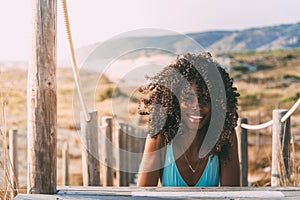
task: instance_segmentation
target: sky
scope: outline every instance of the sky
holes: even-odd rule
[[[143,28],[151,28],[166,29],[183,34],[193,32],[199,32],[213,30],[241,30],[246,28],[268,26],[300,22],[300,0],[67,0],[68,9],[70,20],[74,46],[76,49],[83,46],[110,39],[114,36],[130,31]],[[0,62],[7,61],[23,61],[28,62],[30,57],[33,27],[32,11],[34,0],[0,0]],[[61,5],[61,1],[58,0],[57,19],[57,50],[58,60],[64,59],[68,59],[69,51],[67,42]]]

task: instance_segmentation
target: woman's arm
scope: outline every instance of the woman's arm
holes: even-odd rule
[[[141,187],[142,186],[157,186],[159,178],[161,177],[161,169],[163,166],[162,160],[163,143],[160,135],[156,136],[158,137],[153,138],[149,136],[147,138],[145,143],[145,147],[143,157],[140,168],[138,177],[137,186]]]
[[[229,160],[226,161],[226,163],[221,163],[220,182],[221,186],[240,186],[240,170],[239,163],[238,152],[237,137],[235,132],[234,134],[232,134],[231,140],[232,144],[229,149]]]

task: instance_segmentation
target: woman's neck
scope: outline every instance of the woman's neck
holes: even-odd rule
[[[187,154],[191,154],[194,155],[198,154],[201,146],[205,137],[208,127],[208,126],[200,130],[196,131],[188,130],[184,128],[186,127],[182,127],[182,133],[176,136],[174,141],[176,146],[177,143],[178,144],[185,150]]]

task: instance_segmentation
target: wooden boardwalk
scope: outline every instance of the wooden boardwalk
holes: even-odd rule
[[[52,199],[56,200],[71,199],[99,199],[116,200],[139,199],[143,200],[152,199],[283,199],[300,200],[300,187],[237,187],[233,188],[227,187],[206,188],[186,187],[175,188],[169,187],[151,187],[147,188],[129,187],[92,187],[70,186],[72,187],[64,186],[59,186],[57,194],[53,195],[29,194],[21,194],[17,195],[16,200],[45,200]]]

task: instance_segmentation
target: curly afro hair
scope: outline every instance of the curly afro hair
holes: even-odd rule
[[[139,90],[146,96],[141,99],[139,107],[139,114],[148,116],[149,130],[150,137],[155,137],[160,133],[166,146],[180,131],[181,121],[180,97],[187,98],[189,88],[191,88],[191,83],[195,82],[197,86],[198,102],[200,106],[207,104],[214,105],[214,112],[218,112],[218,116],[223,114],[223,120],[214,120],[214,126],[220,127],[218,130],[220,134],[215,145],[209,154],[212,155],[219,155],[221,159],[228,160],[228,149],[231,144],[230,138],[235,132],[238,117],[237,110],[237,98],[239,94],[233,84],[233,80],[225,70],[215,61],[209,52],[197,54],[188,54],[177,57],[176,62],[165,67],[161,72],[150,78],[151,82]]]

